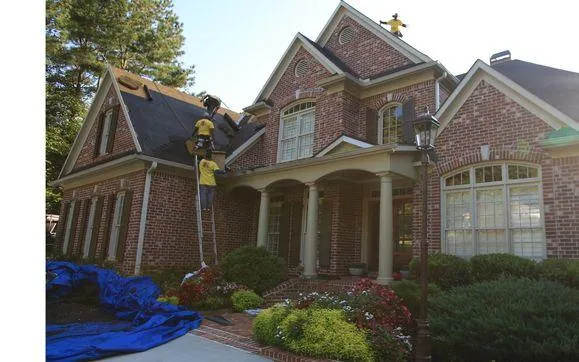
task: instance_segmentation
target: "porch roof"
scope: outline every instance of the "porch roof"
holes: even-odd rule
[[[341,153],[286,162],[250,170],[238,171],[222,179],[229,189],[241,186],[247,186],[256,189],[263,189],[275,182],[286,180],[295,180],[302,183],[310,183],[315,182],[321,178],[337,171],[354,170],[361,170],[375,174],[386,173],[396,176],[413,180],[417,180],[417,173],[413,165],[414,155],[417,151],[415,147],[395,144],[387,144]]]

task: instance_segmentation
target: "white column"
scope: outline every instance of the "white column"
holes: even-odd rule
[[[381,173],[376,175],[378,175],[380,179],[380,203],[379,226],[379,264],[377,282],[380,284],[389,284],[392,280],[393,256],[393,226],[392,193],[392,177],[387,173]]]
[[[303,277],[307,278],[314,278],[317,276],[316,269],[316,256],[318,217],[318,190],[316,185],[314,182],[305,184],[309,187],[307,218],[307,230],[305,242],[304,271]]]
[[[269,192],[265,189],[260,189],[261,196],[259,216],[258,232],[257,239],[257,246],[265,247],[267,239],[268,232],[269,216]]]

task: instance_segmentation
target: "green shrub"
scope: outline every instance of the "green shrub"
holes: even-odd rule
[[[226,256],[221,265],[226,280],[242,284],[259,294],[274,287],[286,279],[287,268],[285,261],[281,258],[273,256],[263,247],[246,246],[237,249]]]
[[[157,285],[161,289],[161,293],[167,293],[179,289],[181,283],[186,274],[192,271],[192,269],[180,268],[175,268],[171,269],[144,269],[142,275],[150,277]]]
[[[536,274],[536,263],[532,260],[511,254],[487,254],[474,256],[469,260],[471,272],[471,282],[480,282],[496,280],[503,276],[535,278]]]
[[[458,286],[468,285],[470,277],[469,263],[465,260],[459,257],[453,255],[438,253],[428,255],[428,281],[435,283],[442,289],[445,290]],[[410,269],[413,279],[419,280],[420,274],[420,267],[419,258],[413,258],[410,263]]]
[[[240,290],[233,293],[231,297],[231,301],[232,305],[234,311],[241,312],[247,309],[251,309],[259,307],[264,301],[263,298],[258,295],[252,291],[248,290]]]
[[[157,301],[167,303],[173,304],[174,305],[178,305],[179,303],[179,298],[176,296],[160,296],[157,300]]]
[[[558,282],[567,286],[579,289],[579,260],[567,259],[546,259],[537,265],[539,276],[543,279],[545,279]]]
[[[285,347],[294,352],[314,357],[329,358],[344,361],[374,361],[373,352],[366,339],[366,334],[354,325],[346,321],[344,313],[340,310],[330,309],[311,309],[307,310],[293,310],[280,324],[279,333]]]
[[[228,308],[230,304],[227,298],[222,296],[216,295],[208,295],[199,303],[197,308],[203,310],[214,310]]]
[[[417,318],[419,314],[421,295],[421,288],[420,284],[416,281],[410,280],[404,280],[399,282],[393,282],[391,286],[397,296],[401,298],[403,302],[407,307],[415,318]],[[433,283],[428,283],[428,299],[437,295],[441,292],[440,287]]]
[[[429,301],[429,317],[432,346],[434,359],[443,361],[579,361],[579,295],[579,291],[554,282],[523,279],[504,278],[494,281],[476,284],[444,292]]]
[[[279,307],[275,306],[264,310],[255,317],[252,328],[253,334],[258,341],[267,345],[278,346],[282,346],[281,340],[277,336],[277,328],[286,316],[290,313],[290,309],[285,307]]]

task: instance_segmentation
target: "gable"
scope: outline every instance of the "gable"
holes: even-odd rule
[[[553,129],[558,129],[564,126],[569,126],[575,129],[579,129],[579,124],[555,108],[523,88],[519,85],[485,64],[481,60],[477,60],[441,108],[437,111],[436,116],[440,122],[439,134],[442,133],[447,126],[470,97],[481,82],[485,82],[493,87],[505,96],[512,100],[532,114],[540,119]]]
[[[352,151],[357,149],[364,148],[368,148],[373,146],[366,142],[358,140],[348,136],[342,135],[336,139],[330,144],[320,151],[315,157],[321,157],[327,155],[343,153]]]
[[[393,47],[386,41],[380,38],[354,19],[345,12],[331,34],[324,47],[329,52],[333,54],[344,62],[348,68],[348,71],[353,75],[360,78],[372,78],[381,73],[386,72],[406,66],[410,66],[416,64],[401,52]],[[353,33],[352,40],[343,44],[340,43],[340,33],[346,28]]]
[[[433,61],[428,56],[420,52],[388,31],[377,23],[373,21],[369,18],[343,1],[340,2],[336,9],[319,35],[316,41],[320,46],[325,47],[333,36],[337,35],[347,21],[352,21],[359,26],[375,37],[381,40],[412,63],[419,63]],[[350,18],[351,20],[342,21],[346,18]],[[365,42],[367,38],[363,38]],[[367,34],[365,31],[363,34]]]

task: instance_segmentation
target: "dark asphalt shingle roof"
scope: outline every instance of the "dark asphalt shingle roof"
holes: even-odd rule
[[[349,72],[347,73],[353,74],[353,73],[349,67],[340,59],[327,49],[322,47],[314,41],[302,34],[302,35],[306,40],[326,57],[329,61],[335,65],[341,70],[344,72]]]
[[[574,120],[579,121],[579,73],[572,72],[536,64],[519,60],[511,60],[492,65],[493,69],[499,72]]]

